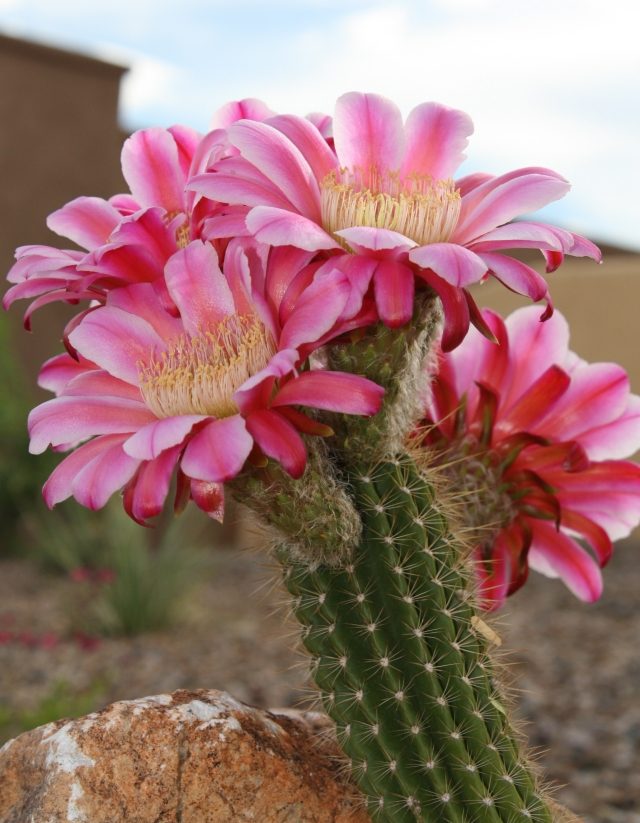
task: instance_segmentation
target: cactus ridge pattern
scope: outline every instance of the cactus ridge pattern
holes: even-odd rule
[[[552,815],[524,759],[501,703],[503,699],[493,677],[485,636],[476,630],[468,582],[446,522],[434,505],[432,490],[409,456],[350,471],[349,480],[354,499],[362,519],[363,535],[355,554],[341,567],[298,561],[282,549],[286,585],[293,597],[293,609],[303,628],[303,643],[312,657],[312,672],[326,710],[336,723],[338,737],[374,819],[391,823],[420,820],[426,823],[551,823]]]

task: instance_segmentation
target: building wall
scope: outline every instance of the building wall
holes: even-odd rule
[[[45,221],[48,214],[75,197],[84,194],[108,196],[124,189],[118,160],[123,136],[118,125],[117,114],[120,80],[126,69],[91,58],[42,45],[0,35],[0,226],[0,271],[6,272],[12,263],[14,249],[20,245],[41,243],[72,246],[46,229]],[[35,372],[38,363],[58,348],[53,331],[60,328],[66,309],[56,306],[45,311],[33,321],[38,333],[30,336],[21,330],[20,307],[16,306],[9,314],[16,351],[30,372]]]

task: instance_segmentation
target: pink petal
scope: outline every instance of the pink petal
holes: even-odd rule
[[[78,197],[47,217],[47,227],[59,235],[67,237],[80,246],[88,249],[92,249],[107,242],[111,233],[121,221],[121,216],[117,209],[106,200],[96,197]]]
[[[461,111],[449,108],[437,103],[430,102],[419,105],[410,112],[405,125],[407,145],[402,171],[403,176],[414,173],[430,176],[436,180],[450,178],[465,157],[464,151],[468,143],[468,138],[473,132],[473,124],[469,116]]]
[[[225,104],[216,111],[213,116],[211,122],[211,129],[219,129],[226,128],[239,120],[249,120],[264,121],[274,114],[272,110],[261,100],[254,98],[247,98],[236,101],[231,101]]]
[[[266,124],[248,120],[235,123],[228,130],[230,142],[241,152],[242,157],[250,162],[278,187],[298,212],[316,221],[320,221],[320,192],[318,183],[308,162],[298,148],[278,130]]]
[[[568,351],[569,331],[567,322],[561,314],[557,312],[545,322],[539,320],[539,309],[529,306],[512,312],[506,320],[507,333],[509,338],[512,363],[509,388],[503,399],[505,407],[519,398],[542,373],[553,364],[564,364]]]
[[[415,281],[413,273],[408,267],[398,262],[381,260],[377,266],[374,277],[374,291],[376,304],[380,318],[389,328],[398,328],[409,322],[412,318],[415,286]]]
[[[219,170],[196,175],[188,183],[188,190],[197,192],[214,201],[239,206],[269,206],[286,210],[295,211],[294,206],[288,199],[274,184],[254,168],[248,173],[225,173],[231,162],[225,159],[219,166]]]
[[[338,165],[336,157],[319,131],[308,119],[289,115],[280,115],[269,119],[268,124],[284,134],[300,151],[308,163],[316,180],[321,183],[330,172],[336,169]]]
[[[541,426],[540,433],[564,440],[579,439],[582,433],[590,429],[613,421],[623,414],[629,397],[629,379],[624,369],[615,364],[603,363],[594,363],[577,368],[571,375],[571,384],[564,396],[549,412],[548,418]]]
[[[340,97],[336,104],[334,116],[334,140],[338,159],[341,167],[347,167],[350,171],[361,170],[396,171],[400,169],[404,155],[405,145],[405,137],[401,113],[394,103],[380,95],[351,92]]]
[[[299,358],[298,352],[294,349],[279,350],[276,355],[272,357],[267,366],[251,377],[236,391],[233,398],[241,412],[245,416],[257,409],[268,405],[275,380],[289,374],[294,370]]]
[[[87,443],[78,447],[57,466],[44,485],[43,494],[47,506],[51,508],[72,495],[72,484],[79,472],[96,457],[110,454],[117,455],[118,461],[122,452],[121,445],[126,436],[127,435],[107,435],[94,438]],[[131,461],[134,471],[137,463]]]
[[[456,180],[456,188],[462,198],[463,197],[484,182],[495,179],[495,176],[490,174],[480,172],[476,172],[460,178]]]
[[[194,129],[183,125],[174,125],[167,129],[173,138],[178,151],[178,157],[182,174],[184,180],[188,176],[194,156],[198,149],[203,136]]]
[[[313,257],[313,253],[290,246],[281,246],[270,249],[265,281],[265,291],[270,304],[277,316],[282,316],[281,305],[292,283]]]
[[[476,252],[497,251],[504,249],[523,248],[533,248],[560,251],[564,250],[563,238],[555,228],[545,224],[529,221],[516,221],[498,227],[482,235],[472,242],[469,247]]]
[[[118,228],[112,233],[111,242],[115,245],[141,245],[153,259],[156,266],[161,270],[167,260],[176,250],[176,227],[174,222],[167,224],[167,216],[163,209],[158,207],[150,207],[136,213],[130,217],[123,219]],[[173,219],[177,222],[183,219],[184,215]]]
[[[125,452],[136,459],[145,460],[153,460],[168,449],[184,442],[196,424],[208,418],[202,415],[182,415],[156,420],[144,426],[128,439],[123,446]]]
[[[159,296],[155,284],[145,283],[138,283],[122,288],[112,289],[109,293],[107,299],[107,305],[144,319],[164,341],[168,342],[184,334],[184,328],[179,319],[169,314]]]
[[[328,249],[340,249],[340,247],[325,230],[315,222],[303,216],[292,213],[283,209],[266,206],[258,206],[250,211],[246,219],[246,226],[259,242],[277,246],[290,245],[309,251],[316,251]]]
[[[522,431],[534,431],[533,427],[548,414],[550,408],[554,406],[570,386],[570,378],[559,366],[551,366],[534,382],[529,386],[527,390],[513,406],[502,412],[501,418],[495,429],[503,434]]]
[[[95,435],[131,433],[155,419],[154,415],[140,402],[120,398],[104,397],[69,397],[63,396],[38,405],[29,415],[29,430],[31,439],[29,449],[32,454],[42,453],[48,446],[58,446],[79,441]]]
[[[64,386],[64,396],[92,397],[117,397],[135,401],[142,402],[142,397],[138,388],[115,377],[103,370],[92,368],[79,373]]]
[[[62,391],[68,382],[78,375],[86,373],[87,367],[86,363],[82,363],[64,353],[53,357],[44,362],[38,376],[38,385],[42,388],[52,392],[58,394]]]
[[[218,420],[213,420],[193,436],[188,444],[181,462],[182,471],[191,478],[211,482],[225,482],[236,476],[242,469],[253,447],[253,439],[248,430],[244,420],[239,414]]]
[[[247,236],[249,232],[246,226],[247,207],[235,207],[229,206],[225,211],[205,220],[201,232],[201,237],[206,240],[211,241],[232,237]]]
[[[467,335],[460,345],[443,359],[440,369],[440,374],[444,375],[455,388],[458,398],[467,392],[470,415],[474,412],[472,399],[477,393],[476,381],[480,381],[496,390],[500,391],[509,360],[509,343],[504,322],[498,314],[489,310],[483,310],[483,317],[499,342],[495,345],[474,328],[470,329]]]
[[[430,271],[419,272],[421,277],[437,294],[441,301],[444,317],[444,328],[440,346],[444,352],[449,352],[460,344],[469,330],[470,320],[469,307],[463,290],[452,286],[445,280]]]
[[[461,246],[450,243],[435,243],[413,249],[409,254],[409,259],[417,265],[425,269],[430,269],[452,286],[461,287],[480,281],[487,271],[487,267],[479,256]]]
[[[133,459],[124,453],[120,445],[114,445],[110,449],[101,451],[91,461],[86,463],[77,473],[71,482],[71,488],[74,498],[81,504],[93,510],[101,509],[113,494],[124,486],[131,478],[139,465],[139,461]]]
[[[318,269],[315,279],[319,280],[325,278],[340,280],[341,275],[346,276],[350,286],[350,293],[342,313],[342,319],[351,319],[361,310],[365,296],[368,291],[379,261],[371,257],[354,254],[346,254],[332,257]]]
[[[158,355],[166,349],[166,344],[146,320],[114,307],[107,306],[99,308],[87,315],[68,337],[75,349],[114,376],[134,385],[139,385],[139,362],[148,363],[151,357]]]
[[[464,245],[502,224],[507,222],[522,214],[534,211],[564,196],[570,188],[569,183],[555,172],[545,169],[527,169],[517,170],[482,183],[463,197],[460,217],[451,241]]]
[[[640,396],[630,395],[625,411],[616,419],[611,422],[591,428],[580,434],[579,441],[592,460],[616,459],[628,457],[640,449]]]
[[[333,121],[331,116],[321,112],[312,112],[306,115],[306,119],[316,127],[325,140],[332,140],[333,136]]]
[[[175,467],[179,458],[181,449],[177,447],[166,451],[157,458],[141,465],[126,491],[125,498],[125,507],[127,511],[137,522],[144,524],[147,520],[160,514],[164,506],[170,487],[171,481]]]
[[[347,278],[343,275],[330,278],[319,278],[308,287],[297,302],[294,309],[283,326],[278,344],[280,349],[299,349],[302,345],[320,340],[335,324],[343,311],[351,291]]]
[[[172,135],[164,129],[155,127],[137,131],[124,142],[121,159],[123,174],[135,199],[143,206],[162,206],[168,213],[184,210],[184,198],[185,177],[181,167],[176,142]]]
[[[226,279],[219,268],[217,253],[211,244],[197,240],[177,252],[168,262],[165,268],[165,278],[168,290],[178,309],[187,334],[196,335],[208,330],[235,311],[232,294]]]
[[[288,405],[299,405],[349,414],[370,416],[379,412],[384,394],[384,389],[366,378],[348,373],[319,370],[314,370],[301,373],[297,378],[288,381],[279,391],[271,403],[273,407]]]
[[[197,506],[211,517],[221,523],[223,523],[225,502],[224,484],[207,482],[192,479],[190,483],[190,488],[191,496]]]
[[[298,478],[303,474],[306,464],[306,450],[303,442],[295,427],[277,412],[266,409],[254,412],[247,419],[247,429],[265,454],[280,462],[285,470],[294,478]]]
[[[567,586],[578,598],[587,602],[593,602],[599,598],[603,588],[601,572],[595,560],[573,540],[545,521],[537,520],[531,523],[533,538],[528,557],[530,567],[548,576],[560,577]]]
[[[367,226],[359,226],[336,231],[335,234],[344,239],[355,252],[365,254],[370,251],[394,252],[398,254],[408,251],[419,244],[397,231]]]
[[[548,293],[548,288],[546,280],[532,268],[519,260],[502,254],[485,252],[478,254],[493,275],[512,291],[525,295],[536,301],[543,299]]]

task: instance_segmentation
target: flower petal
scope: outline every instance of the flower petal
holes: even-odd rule
[[[239,120],[251,120],[262,121],[266,120],[274,114],[272,110],[262,101],[256,98],[246,98],[229,102],[220,107],[213,115],[210,126],[211,129],[221,129],[226,128]]]
[[[125,433],[131,433],[155,419],[153,415],[142,402],[110,397],[67,397],[63,396],[46,402],[33,409],[29,416],[29,430],[31,439],[29,450],[32,454],[40,454],[50,445],[55,447],[79,441],[95,435]]]
[[[271,403],[273,407],[288,405],[299,405],[349,414],[370,416],[379,412],[384,394],[384,389],[366,378],[348,373],[319,370],[314,370],[301,373],[297,378],[288,381],[280,390]]]
[[[427,175],[437,180],[450,178],[465,157],[464,151],[468,143],[468,138],[473,132],[473,123],[466,113],[429,101],[416,107],[409,114],[405,126],[407,145],[402,171],[402,175],[416,174]]]
[[[153,460],[168,449],[184,442],[196,424],[208,418],[202,415],[183,415],[179,416],[169,417],[154,421],[142,427],[124,443],[123,447],[126,453],[137,459],[144,460]]]
[[[544,278],[531,267],[516,259],[502,254],[485,252],[478,254],[493,275],[511,290],[517,293],[525,295],[537,302],[548,295],[548,287]]]
[[[185,177],[180,164],[178,150],[174,137],[165,129],[155,127],[137,131],[124,142],[121,159],[123,174],[134,197],[142,207],[151,206],[162,206],[168,213],[184,210],[184,196]]]
[[[340,249],[338,243],[314,221],[307,218],[282,209],[268,206],[258,206],[250,211],[246,219],[246,226],[259,242],[277,246],[290,245],[309,251],[316,251],[328,249]]]
[[[107,242],[111,233],[120,222],[122,218],[118,210],[106,200],[96,197],[78,197],[47,217],[47,225],[49,229],[59,235],[67,237],[80,246],[87,249],[92,249]]]
[[[217,253],[211,244],[196,240],[174,254],[165,267],[165,278],[168,290],[180,312],[185,331],[189,335],[197,335],[207,331],[235,311],[232,294],[227,281],[219,267]]]
[[[487,267],[480,257],[467,249],[452,243],[435,243],[413,249],[409,254],[409,259],[417,265],[425,269],[430,269],[452,286],[461,287],[480,281],[487,271]]]
[[[570,590],[580,599],[587,602],[593,602],[601,596],[603,586],[601,573],[597,563],[589,554],[572,539],[545,521],[537,520],[531,523],[533,537],[528,557],[530,567],[550,577],[560,577]]]
[[[283,416],[272,410],[264,409],[253,413],[246,419],[247,429],[265,454],[281,463],[283,467],[292,477],[297,478],[303,474],[306,464],[306,450],[303,442],[296,428],[287,420]]]
[[[245,120],[236,123],[229,127],[228,133],[231,144],[239,150],[242,156],[257,168],[278,187],[298,212],[314,220],[320,220],[320,192],[318,183],[309,164],[299,149],[281,132],[269,125],[255,121]]]
[[[72,487],[73,482],[80,471],[95,458],[101,455],[122,452],[121,446],[127,435],[116,434],[97,437],[78,447],[65,458],[55,469],[44,484],[43,491],[43,496],[47,506],[51,508],[71,496],[73,492]],[[138,463],[132,461],[134,471]]]
[[[451,241],[464,245],[493,229],[524,213],[532,212],[564,196],[570,188],[569,183],[558,174],[548,169],[530,168],[523,168],[495,178],[490,179],[474,188],[463,197],[459,220]]]
[[[409,322],[412,318],[415,287],[415,279],[411,269],[399,262],[390,260],[383,260],[378,263],[374,276],[374,290],[376,305],[381,319],[389,328],[398,328]]]
[[[190,491],[191,497],[198,507],[209,515],[213,519],[223,523],[225,504],[224,485],[220,483],[205,482],[199,480],[191,479],[190,486]]]
[[[144,524],[147,520],[160,514],[164,506],[170,487],[172,476],[181,452],[181,448],[177,447],[163,452],[157,459],[142,463],[125,491],[124,500],[125,509],[130,516],[139,523]]]
[[[340,97],[336,103],[333,128],[336,153],[341,167],[345,167],[352,171],[356,169],[386,171],[396,171],[400,169],[404,155],[405,138],[401,112],[393,102],[379,95],[350,92]]]
[[[318,130],[308,119],[290,115],[279,115],[269,119],[268,124],[284,134],[299,150],[309,164],[318,183],[322,183],[325,177],[338,166],[337,159]]]
[[[357,226],[337,231],[334,233],[344,239],[355,252],[366,254],[370,251],[394,252],[398,253],[407,252],[411,249],[416,247],[417,243],[404,235],[392,230],[367,226]]]
[[[146,320],[114,307],[106,306],[97,309],[86,316],[82,321],[69,335],[69,340],[75,349],[114,376],[134,385],[139,385],[138,362],[148,362],[150,357],[158,354],[166,349],[166,344]]]
[[[119,444],[115,444],[109,448],[101,450],[76,473],[71,483],[72,494],[79,503],[93,510],[101,509],[113,494],[124,486],[131,479],[140,462],[126,455]]]
[[[186,448],[181,463],[182,471],[191,478],[209,482],[224,482],[233,478],[241,471],[253,447],[253,439],[247,429],[244,419],[239,414],[218,420],[213,420],[193,436]]]

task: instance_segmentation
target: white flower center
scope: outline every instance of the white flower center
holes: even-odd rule
[[[138,364],[141,392],[148,407],[159,418],[188,414],[199,414],[222,418],[236,414],[238,409],[233,399],[234,392],[250,377],[266,366],[277,350],[276,344],[269,332],[257,317],[250,315],[231,315],[211,329],[192,337],[186,335],[173,342],[171,347],[159,356],[152,355],[147,363]]]
[[[376,169],[363,169],[332,171],[321,183],[321,198],[322,220],[324,228],[332,234],[342,229],[361,226],[389,229],[405,235],[420,245],[447,241],[453,233],[459,217],[461,201],[453,179],[437,180],[425,175],[412,174],[402,177],[396,172],[380,172]]]

